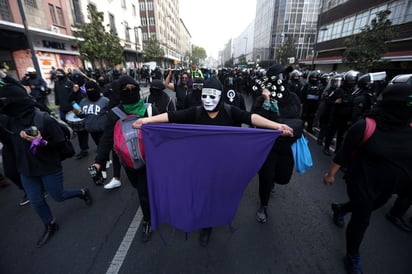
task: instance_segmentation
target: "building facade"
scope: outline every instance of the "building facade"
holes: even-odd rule
[[[258,60],[264,67],[266,62],[269,65],[278,61],[278,52],[284,45],[287,40],[292,39],[295,49],[295,56],[289,56],[299,59],[306,58],[314,54],[313,47],[315,40],[317,25],[317,20],[321,5],[321,0],[257,0],[254,33],[253,59]]]
[[[389,76],[404,73],[412,73],[412,1],[406,0],[385,1],[383,0],[368,0],[358,1],[354,0],[338,1],[324,1],[321,14],[319,15],[318,36],[316,47],[317,49],[317,57],[311,60],[306,58],[300,62],[307,65],[313,63],[315,68],[324,71],[336,71],[341,72],[349,69],[342,64],[342,56],[345,49],[344,44],[345,39],[360,32],[365,25],[369,25],[371,21],[379,11],[388,10],[392,11],[389,18],[392,22],[395,36],[392,40],[388,42],[388,52],[384,55],[383,59],[388,61],[384,66],[373,68],[374,71],[387,71]]]
[[[78,48],[73,43],[74,38],[71,28],[72,16],[71,18],[70,7],[66,1],[52,0],[45,1],[33,0],[20,0],[16,1],[6,0],[0,0],[0,63],[8,67],[10,74],[14,77],[19,79],[23,77],[28,67],[35,67],[46,81],[50,82],[50,71],[52,67],[79,67],[80,63]],[[26,18],[26,29],[22,17]],[[32,45],[34,56],[32,54],[30,42]],[[21,5],[22,10],[19,7],[19,2]]]

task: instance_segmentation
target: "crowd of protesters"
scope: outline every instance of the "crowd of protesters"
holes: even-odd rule
[[[325,183],[332,184],[333,178],[339,167],[348,168],[344,163],[341,148],[347,152],[348,148],[346,137],[364,118],[379,109],[388,110],[387,106],[382,108],[382,101],[391,97],[386,94],[388,80],[385,72],[369,73],[363,74],[354,70],[343,72],[324,72],[313,70],[303,70],[298,67],[287,67],[273,66],[268,69],[258,68],[242,68],[200,69],[194,64],[188,69],[161,69],[157,67],[151,71],[146,65],[139,69],[99,71],[53,69],[52,75],[55,109],[49,110],[47,96],[51,91],[35,70],[29,68],[24,78],[20,82],[12,79],[3,73],[0,90],[6,92],[4,86],[11,85],[21,93],[20,87],[26,86],[35,104],[30,102],[23,96],[28,109],[39,108],[68,123],[77,135],[79,146],[75,159],[79,160],[89,155],[88,138],[90,134],[97,147],[106,135],[105,148],[97,157],[98,168],[103,173],[103,179],[107,178],[107,168],[113,163],[113,179],[104,185],[105,190],[121,187],[121,167],[119,159],[108,141],[113,136],[107,137],[107,117],[112,117],[110,110],[116,106],[128,107],[129,98],[122,93],[131,90],[136,97],[132,104],[143,102],[150,103],[155,107],[156,113],[170,113],[196,107],[201,107],[204,103],[202,89],[204,84],[216,81],[213,85],[219,94],[220,105],[227,104],[241,109],[242,113],[246,111],[256,112],[277,123],[287,113],[294,113],[287,118],[300,119],[306,133],[314,136],[326,156],[338,155],[333,158],[340,165],[333,165],[325,178]],[[2,107],[2,128],[3,158],[5,174],[1,178],[2,186],[10,183],[10,178],[25,194],[20,206],[31,202],[47,227],[38,242],[39,247],[45,244],[57,229],[57,224],[44,200],[48,192],[59,201],[76,197],[83,199],[87,205],[91,205],[92,199],[88,189],[72,190],[68,195],[61,185],[59,191],[47,187],[48,181],[62,176],[61,166],[57,165],[52,176],[47,173],[40,175],[45,177],[42,187],[36,187],[36,194],[29,185],[33,181],[30,173],[24,174],[17,166],[12,144],[35,140],[22,132],[21,139],[9,139],[7,132],[7,114]],[[294,167],[288,138],[279,138],[284,142],[281,153],[278,145],[274,145],[273,152],[259,172],[261,206],[256,214],[256,218],[259,223],[265,223],[269,217],[267,209],[270,191],[275,183],[288,184]],[[412,184],[402,184],[402,188],[392,188],[389,192],[385,190],[386,199],[392,194],[398,194],[398,200],[387,216],[390,221],[403,230],[412,231],[404,216],[412,202]],[[126,170],[128,176],[139,193],[140,202],[145,204],[145,220],[142,235],[143,242],[150,240],[151,233],[146,181],[137,173]],[[360,204],[332,204],[333,220],[340,227],[344,226],[344,215],[349,212],[358,212]],[[274,100],[266,88],[262,89],[259,83],[266,80],[275,74],[277,80],[285,91]],[[353,273],[360,269],[359,256],[356,252],[347,256],[346,262]],[[356,223],[365,222],[360,230],[365,231],[375,202],[371,201],[369,211],[361,216],[362,220],[351,220],[351,229]],[[410,100],[410,83],[402,87],[400,95],[394,99],[398,105],[400,99]],[[278,165],[276,159],[282,158],[291,163],[272,174],[271,167]],[[140,85],[150,86],[150,95],[141,99]],[[411,123],[410,111],[411,103],[408,104],[402,119]],[[245,96],[253,98],[252,109],[246,109]],[[163,91],[167,88],[176,94],[175,100]],[[388,124],[389,118],[383,122],[378,119],[378,128]],[[349,196],[353,201],[356,194],[350,193]],[[362,239],[357,239],[358,248]],[[391,114],[391,119],[399,113]],[[396,87],[388,87],[393,90],[397,91]],[[349,175],[353,168],[349,167]],[[201,243],[205,244],[204,236]]]

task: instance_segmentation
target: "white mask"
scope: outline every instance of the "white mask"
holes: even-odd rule
[[[206,111],[214,111],[219,103],[219,102],[221,98],[221,93],[223,93],[219,90],[211,88],[203,88],[201,98],[203,106]]]

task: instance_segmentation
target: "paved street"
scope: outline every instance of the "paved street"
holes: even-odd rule
[[[50,197],[46,198],[61,228],[43,248],[36,248],[35,244],[43,229],[41,222],[29,205],[21,207],[18,203],[22,194],[14,185],[0,190],[0,273],[9,274],[34,273],[73,273],[77,274],[90,273],[314,273],[344,273],[342,261],[345,250],[345,231],[332,224],[330,202],[341,202],[346,200],[345,186],[339,173],[335,187],[325,187],[320,179],[329,166],[331,158],[324,155],[314,139],[309,136],[309,141],[315,166],[305,174],[294,173],[290,185],[278,186],[270,201],[268,222],[260,225],[255,219],[255,213],[259,204],[257,177],[253,179],[246,190],[232,225],[236,230],[232,232],[227,226],[214,229],[210,244],[206,248],[199,246],[197,230],[188,235],[167,225],[162,225],[159,230],[154,232],[150,242],[141,244],[139,230],[135,238],[131,237],[139,219],[137,194],[127,181],[125,176],[122,177],[123,187],[113,190],[107,190],[94,185],[87,172],[87,166],[93,162],[95,148],[89,138],[90,150],[89,157],[79,160],[69,159],[64,162],[65,188],[89,187],[94,199],[94,205],[89,209],[82,200],[74,199],[59,204]],[[392,201],[374,213],[361,250],[364,273],[405,274],[412,272],[412,235],[401,231],[388,222],[384,217]],[[111,168],[107,178],[111,179]],[[407,216],[412,216],[411,209]]]

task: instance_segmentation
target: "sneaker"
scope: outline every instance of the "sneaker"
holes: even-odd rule
[[[402,217],[397,217],[389,213],[387,215],[386,213],[386,218],[392,223],[398,227],[400,229],[407,232],[411,232],[412,230],[412,228],[404,221]]]
[[[267,221],[267,212],[266,207],[261,207],[261,209],[260,207],[256,213],[256,220],[260,223],[266,223]]]
[[[336,226],[343,228],[345,225],[344,216],[346,215],[343,213],[341,213],[341,208],[339,204],[336,204],[332,203],[331,206],[331,208],[333,212],[333,221]]]
[[[109,169],[111,164],[112,164],[112,160],[110,160],[106,162],[106,169]]]
[[[88,156],[88,151],[86,150],[81,150],[76,156],[75,154],[75,159],[79,160],[80,159],[84,158]]]
[[[105,171],[101,171],[103,179],[107,179],[107,172]]]
[[[44,232],[41,236],[37,242],[37,247],[41,247],[45,244],[47,243],[47,242],[54,234],[58,229],[59,228],[56,222],[52,223],[49,223],[46,227]]]
[[[349,255],[349,254],[344,257],[344,263],[346,270],[348,274],[361,274],[363,273],[361,269],[360,258],[360,256],[358,255]]]
[[[104,186],[104,189],[110,189],[117,188],[121,186],[121,184],[120,180],[117,179],[113,177],[111,181]]]
[[[92,197],[88,188],[84,188],[83,190],[82,188],[83,196],[80,198],[84,200],[86,205],[89,206],[91,206],[93,202]]]
[[[151,228],[151,223],[149,222],[143,222],[142,227],[142,232],[141,239],[143,243],[148,242],[151,238],[152,231]]]
[[[201,246],[206,247],[208,244],[209,243],[212,230],[212,229],[210,226],[209,228],[205,228],[201,229],[199,237],[199,242]]]
[[[25,193],[19,204],[21,206],[23,206],[29,203],[30,201],[28,198],[26,193]]]

